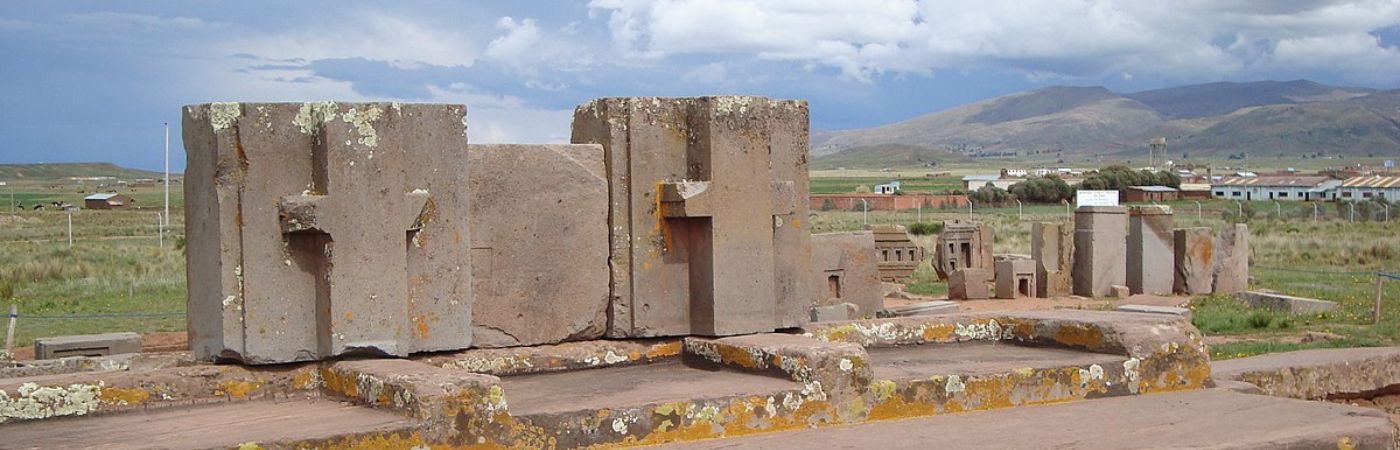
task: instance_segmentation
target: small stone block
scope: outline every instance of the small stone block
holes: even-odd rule
[[[1270,309],[1296,314],[1303,314],[1335,311],[1339,308],[1337,303],[1330,301],[1293,296],[1277,293],[1257,291],[1248,291],[1237,294],[1236,296],[1247,303],[1250,307]]]
[[[998,299],[1010,299],[1036,297],[1037,292],[1036,261],[1028,259],[1014,259],[995,262],[996,271],[995,282],[996,288],[995,292]]]
[[[950,275],[948,283],[950,299],[962,300],[988,299],[987,283],[988,271],[980,268],[965,268],[953,271]]]
[[[841,304],[820,306],[813,307],[811,311],[811,321],[816,322],[852,320],[859,317],[859,307],[850,303],[839,303]]]
[[[1113,285],[1109,288],[1111,289],[1110,293],[1110,297],[1122,299],[1127,298],[1131,296],[1131,292],[1128,286],[1122,285]]]
[[[35,339],[35,358],[41,360],[77,356],[102,356],[131,353],[139,353],[141,349],[141,336],[133,332],[121,332],[100,334],[65,336]]]
[[[958,312],[959,307],[956,302],[939,300],[912,304],[896,308],[890,310],[891,315],[895,317],[921,316],[928,315],[949,314]]]

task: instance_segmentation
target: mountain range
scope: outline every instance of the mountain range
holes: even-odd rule
[[[1059,86],[1002,96],[873,128],[812,132],[813,168],[883,166],[967,158],[1009,156],[1054,159],[1145,154],[1150,138],[1165,137],[1171,159],[1185,155],[1216,156],[1246,154],[1251,156],[1306,155],[1400,156],[1400,90],[1380,91],[1364,88],[1329,86],[1306,80],[1291,81],[1227,82],[1192,85],[1122,94],[1100,87]],[[890,158],[892,151],[915,158]]]

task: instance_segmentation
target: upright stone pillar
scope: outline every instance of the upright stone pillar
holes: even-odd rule
[[[1091,297],[1103,297],[1112,294],[1112,285],[1122,285],[1126,283],[1126,271],[1127,255],[1126,248],[1127,220],[1127,208],[1119,206],[1082,206],[1075,211],[1075,244],[1073,278],[1073,290],[1076,295]]]
[[[813,282],[818,288],[812,307],[832,306],[847,303],[855,305],[858,310],[855,318],[874,318],[883,308],[882,286],[877,266],[874,234],[869,231],[834,233],[812,235],[812,260],[814,276]]]
[[[1203,295],[1212,293],[1215,247],[1214,237],[1211,228],[1185,228],[1174,230],[1174,269],[1173,292],[1194,295]]]
[[[1174,268],[1173,235],[1173,212],[1169,207],[1157,205],[1133,206],[1130,211],[1128,237],[1127,262],[1127,285],[1132,293],[1170,294],[1173,289]]]
[[[703,97],[699,98],[611,98],[595,100],[576,108],[572,141],[576,143],[598,143],[604,147],[610,186],[610,212],[612,283],[609,337],[725,335],[770,331],[805,323],[811,299],[810,232],[806,229],[808,184],[807,161],[808,110],[805,102],[749,97]]]
[[[231,359],[253,364],[294,362],[351,354],[403,356],[413,352],[461,349],[471,345],[470,263],[464,239],[467,235],[465,107],[458,105],[415,105],[325,102],[321,103],[217,103],[185,107],[182,123],[186,153],[187,310],[191,349],[200,360]]]
[[[1250,251],[1248,242],[1249,232],[1247,224],[1227,224],[1221,228],[1216,240],[1216,256],[1213,262],[1213,292],[1221,294],[1233,294],[1248,291],[1249,255]]]
[[[1037,222],[1032,224],[1031,249],[1031,257],[1035,261],[1036,285],[1037,289],[1036,296],[1042,298],[1050,298],[1071,295],[1073,284],[1071,269],[1074,263],[1074,235],[1072,225],[1068,223],[1054,222]]]
[[[954,271],[965,268],[977,268],[992,273],[994,269],[993,251],[994,233],[989,225],[956,220],[946,220],[936,242],[934,269],[941,279],[948,279]]]

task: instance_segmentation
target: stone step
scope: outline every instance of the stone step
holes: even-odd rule
[[[416,421],[385,411],[325,400],[295,400],[291,401],[259,401],[191,406],[62,419],[4,424],[0,430],[0,448],[40,448],[47,449],[72,448],[136,449],[145,448],[232,448],[248,442],[270,444],[282,441],[301,442],[408,431],[418,427]]]
[[[709,370],[688,366],[677,359],[669,361],[642,365],[541,374],[501,377],[500,384],[509,403],[510,414],[519,417],[576,412],[594,413],[598,411],[635,407],[651,404],[677,402],[697,402],[707,399],[779,395],[783,393],[801,391],[802,384],[786,379],[727,370]]]
[[[927,417],[674,444],[662,447],[670,449],[853,449],[876,448],[884,450],[940,448],[1016,449],[1031,448],[1086,448],[1109,449],[1170,448],[1290,449],[1395,448],[1390,422],[1379,412],[1343,405],[1241,394],[1216,389],[1186,392],[1109,398],[1070,403]]]

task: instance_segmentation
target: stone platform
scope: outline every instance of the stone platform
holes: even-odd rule
[[[854,449],[877,448],[885,450],[939,448],[1013,449],[1046,448],[1146,449],[1153,448],[1306,449],[1393,449],[1390,424],[1380,413],[1356,407],[1233,393],[1214,389],[1157,395],[1137,396],[905,420],[874,422],[857,425],[679,444],[659,448],[682,449]]]
[[[590,341],[517,349],[485,349],[415,356],[411,359],[342,360],[273,366],[202,365],[81,372],[0,380],[0,435],[25,436],[20,446],[82,446],[68,431],[121,429],[116,443],[140,447],[172,444],[124,437],[143,430],[151,436],[191,421],[210,424],[204,437],[211,446],[253,442],[265,448],[358,446],[406,448],[424,444],[457,446],[481,444],[511,448],[559,448],[648,445],[778,432],[1149,393],[1197,390],[1210,384],[1210,371],[1199,333],[1182,319],[1157,315],[1078,311],[1044,311],[1017,313],[976,313],[817,323],[794,333],[636,341]],[[269,430],[257,426],[296,413],[316,423]],[[351,425],[327,433],[342,414]]]

